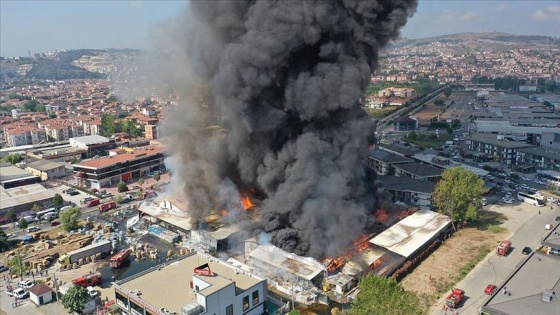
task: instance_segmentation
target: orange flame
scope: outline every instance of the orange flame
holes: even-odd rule
[[[387,220],[388,216],[387,212],[383,209],[377,209],[374,215],[377,220],[381,222],[385,222]]]
[[[220,210],[220,215],[223,216],[227,216],[228,214],[227,210],[223,209]]]
[[[369,247],[368,236],[364,234],[357,239],[352,242],[354,246],[347,250],[345,253],[333,258],[329,257],[323,260],[323,264],[326,264],[327,271],[331,272],[339,269],[340,268],[358,254],[364,251]]]
[[[244,210],[247,210],[253,207],[254,207],[254,205],[251,201],[248,196],[243,196],[241,200]]]

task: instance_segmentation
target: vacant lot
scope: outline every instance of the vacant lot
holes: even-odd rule
[[[446,240],[444,244],[431,255],[424,260],[415,270],[404,278],[402,282],[403,287],[409,291],[413,291],[426,298],[426,302],[430,304],[434,302],[443,293],[447,291],[456,283],[465,277],[476,265],[480,261],[508,234],[507,230],[499,225],[507,219],[502,214],[491,211],[482,211],[480,214],[480,221],[475,225],[459,229],[453,236]]]
[[[429,103],[424,105],[423,109],[413,115],[417,116],[420,125],[426,125],[430,124],[432,118],[437,116],[441,114],[444,108],[444,106],[437,106],[432,104],[434,103]]]
[[[371,117],[379,119],[387,116],[401,108],[403,108],[400,106],[388,106],[381,109],[372,109],[366,108],[365,110]]]

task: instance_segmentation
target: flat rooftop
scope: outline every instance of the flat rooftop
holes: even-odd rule
[[[513,149],[520,148],[534,147],[534,145],[529,144],[525,142],[517,141],[511,141],[506,139],[502,140],[498,140],[498,135],[494,134],[479,133],[475,133],[470,136],[469,140],[476,142],[493,145],[500,147]]]
[[[560,248],[560,223],[559,223],[554,226],[554,228],[549,233],[543,240],[541,243],[542,245],[549,246],[553,248]]]
[[[145,201],[140,204],[138,208],[138,211],[142,212],[158,219],[165,222],[178,227],[186,231],[190,231],[192,228],[190,221],[190,217],[186,211],[186,209],[181,209],[176,206],[171,207],[167,206],[168,207],[164,206],[162,201],[157,201]],[[169,203],[164,204],[168,205]]]
[[[96,144],[105,143],[109,142],[110,139],[99,135],[87,135],[89,136],[75,137],[69,139],[73,141],[79,142],[86,145]]]
[[[147,303],[155,307],[160,308],[164,307],[170,311],[181,314],[181,308],[186,305],[197,301],[196,295],[190,287],[190,282],[193,276],[197,277],[211,285],[198,293],[207,296],[231,284],[235,285],[236,291],[249,289],[265,280],[253,275],[245,274],[229,264],[212,257],[194,252],[187,256],[166,264],[154,267],[144,272],[117,282],[115,288],[117,290],[131,292],[137,290],[141,292],[140,298]],[[194,269],[207,263],[214,274],[214,276],[195,275]],[[164,266],[159,270],[157,269],[161,266]]]
[[[0,182],[4,182],[13,180],[26,178],[31,177],[36,177],[33,174],[23,169],[21,169],[15,166],[10,165],[8,166],[0,166]]]
[[[434,162],[434,158],[444,158],[435,154],[418,153],[413,156],[414,159],[427,163],[431,164],[437,167],[440,167],[444,169],[449,169],[461,166],[466,169],[471,171],[480,176],[485,176],[489,174],[489,172],[484,170],[480,168],[465,164],[450,160],[448,165],[442,165]],[[474,153],[480,153],[475,151],[474,151]]]
[[[265,263],[270,266],[272,266],[295,275],[303,279],[310,281],[325,270],[325,267],[318,261],[310,257],[302,257],[292,253],[289,253],[273,245],[259,245],[256,249],[249,253],[249,256],[254,259]]]
[[[23,204],[27,204],[36,202],[41,203],[42,201],[49,200],[53,198],[55,194],[53,190],[49,190],[44,187],[40,184],[32,184],[28,185],[6,189],[0,186],[0,209],[8,209]]]
[[[400,221],[374,238],[370,240],[371,244],[387,249],[397,254],[407,258],[442,230],[452,223],[450,218],[446,216],[430,210],[421,210]]]
[[[94,169],[98,169],[103,168],[125,162],[156,155],[164,152],[164,147],[153,147],[146,149],[138,149],[132,152],[128,153],[124,153],[113,156],[88,160],[81,163],[76,166]]]
[[[553,255],[545,255],[535,252],[520,264],[520,265],[508,278],[505,282],[500,285],[498,293],[488,299],[482,306],[482,310],[495,314],[560,314],[560,257]],[[550,302],[543,301],[543,295],[546,290],[551,290],[555,292],[555,295]],[[505,286],[510,295],[504,295],[502,289]]]

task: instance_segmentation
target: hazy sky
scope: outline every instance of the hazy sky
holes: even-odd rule
[[[32,53],[61,49],[96,48],[147,48],[146,40],[150,29],[160,21],[177,16],[185,1],[47,1],[28,1],[0,0],[0,55],[5,56],[27,56],[28,52]],[[441,0],[420,0],[417,12],[402,31],[404,37],[415,38],[463,32],[501,31],[516,34],[545,35],[560,37],[560,1],[512,1],[463,0],[459,1]]]

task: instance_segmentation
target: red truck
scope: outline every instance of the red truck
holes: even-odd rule
[[[87,275],[72,280],[72,283],[76,286],[86,287],[90,286],[101,285],[102,283],[102,276],[100,272],[94,272],[96,273],[91,273]]]
[[[115,201],[112,201],[101,205],[99,205],[99,209],[100,213],[108,211],[116,208],[116,206],[117,206]]]
[[[88,201],[86,205],[87,207],[91,207],[96,206],[100,204],[100,200],[98,199],[93,199],[89,201]]]
[[[501,256],[507,256],[511,248],[512,243],[511,242],[507,240],[503,240],[497,247],[497,254]]]
[[[464,299],[465,295],[464,291],[458,288],[453,288],[451,292],[446,298],[446,306],[452,309],[456,309]]]

